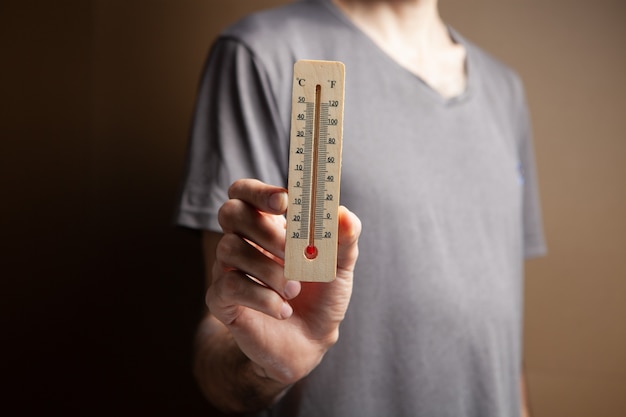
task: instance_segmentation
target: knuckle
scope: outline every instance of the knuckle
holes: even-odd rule
[[[325,341],[327,349],[331,347],[337,343],[339,339],[339,328],[337,327],[332,331],[330,332]]]
[[[220,240],[216,248],[216,257],[221,263],[225,264],[229,264],[237,252],[240,242],[240,238],[234,234],[228,233],[223,236]]]
[[[230,186],[228,190],[228,194],[230,198],[234,198],[232,197],[240,194],[242,190],[244,190],[246,186],[249,181],[248,179],[236,179]]]
[[[237,299],[242,294],[244,289],[243,286],[244,281],[239,277],[237,273],[227,272],[224,276],[221,281],[221,285],[216,289],[216,294],[218,298],[224,301]]]
[[[266,295],[258,300],[261,311],[265,311],[272,316],[277,318],[281,316],[281,310],[283,302],[281,298],[276,293],[272,292],[264,291]]]
[[[205,297],[206,304],[210,312],[219,320],[228,325],[236,319],[240,306],[238,302],[238,293],[241,292],[241,279],[234,273],[225,273],[209,287]]]
[[[357,243],[360,237],[360,228],[358,228],[356,224],[351,225],[353,226],[343,229],[343,234],[342,239],[343,237],[344,244],[351,245]]]
[[[235,191],[243,185],[244,179],[238,179],[234,181],[233,182],[230,186],[228,192],[229,190],[229,194],[233,191]]]
[[[219,298],[215,292],[208,290],[206,296],[206,304],[210,313],[220,321],[227,325],[233,322],[236,318],[238,313],[239,307],[237,304],[227,303]]]
[[[236,216],[240,209],[240,204],[238,200],[233,199],[229,199],[219,208],[218,213],[218,222],[224,230],[230,230],[235,221]]]

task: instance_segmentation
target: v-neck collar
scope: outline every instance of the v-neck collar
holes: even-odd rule
[[[315,0],[322,2],[329,10],[334,15],[348,27],[353,31],[357,33],[384,59],[390,63],[393,67],[415,79],[424,91],[436,101],[445,106],[453,106],[467,101],[471,96],[474,89],[475,75],[473,70],[471,46],[452,28],[448,25],[446,25],[450,36],[453,41],[463,46],[466,53],[464,65],[466,76],[466,81],[464,90],[460,93],[451,97],[445,97],[422,78],[402,65],[381,48],[374,40],[361,29],[343,12],[330,0]]]

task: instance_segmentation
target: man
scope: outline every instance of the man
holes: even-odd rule
[[[178,218],[180,224],[204,230],[204,251],[207,268],[207,313],[198,330],[195,374],[210,402],[228,412],[259,412],[282,416],[511,416],[520,414],[522,287],[523,256],[538,256],[544,252],[529,125],[521,83],[510,70],[446,26],[439,16],[436,0],[306,0],[250,16],[225,31],[213,47],[200,87],[188,162],[189,166]],[[340,216],[337,279],[330,284],[288,282],[281,273],[284,253],[288,137],[291,106],[291,72],[296,59],[338,60],[346,64],[346,86],[341,204]]]

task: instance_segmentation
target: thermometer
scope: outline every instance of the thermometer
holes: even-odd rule
[[[344,95],[344,64],[340,62],[326,61],[300,60],[294,66],[288,184],[287,230],[285,256],[285,277],[291,280],[327,282],[334,280],[336,275],[338,220],[343,123]]]

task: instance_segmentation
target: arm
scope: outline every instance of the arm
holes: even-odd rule
[[[337,279],[331,283],[303,283],[288,281],[284,278],[282,262],[285,242],[285,220],[283,215],[287,205],[285,189],[267,185],[254,180],[241,180],[234,183],[229,190],[229,201],[220,209],[219,220],[225,234],[205,233],[204,246],[208,285],[206,297],[208,311],[198,330],[195,366],[195,375],[202,390],[213,404],[226,412],[245,412],[258,410],[270,406],[289,386],[305,376],[319,364],[328,348],[337,341],[338,327],[346,312],[352,289],[353,270],[358,254],[358,238],[361,226],[357,217],[344,208],[340,208]]]

